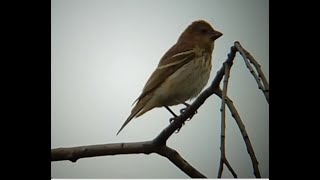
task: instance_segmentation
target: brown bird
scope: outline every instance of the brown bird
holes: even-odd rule
[[[136,118],[142,115],[148,111],[156,107],[166,107],[171,112],[168,106],[177,105],[182,103],[186,105],[188,104],[184,102],[195,97],[200,93],[207,83],[210,76],[212,65],[211,60],[214,47],[214,41],[220,37],[223,34],[213,29],[210,24],[203,20],[193,21],[180,36],[177,41],[164,55],[160,60],[159,64],[146,83],[141,94],[134,103],[137,102],[132,110],[130,115],[126,120],[116,135],[135,117]]]

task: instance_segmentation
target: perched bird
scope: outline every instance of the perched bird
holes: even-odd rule
[[[214,41],[223,35],[221,32],[214,30],[210,24],[203,20],[193,21],[182,33],[175,44],[168,50],[160,60],[159,64],[146,83],[141,94],[134,103],[137,102],[130,114],[116,135],[135,117],[136,118],[142,115],[148,111],[156,107],[165,107],[169,110],[168,106],[177,105],[182,103],[187,105],[186,101],[195,97],[199,94],[207,83],[209,78],[212,65],[211,60],[214,47]]]

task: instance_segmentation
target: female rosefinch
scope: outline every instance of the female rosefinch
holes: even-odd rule
[[[211,64],[211,57],[214,46],[214,41],[223,34],[215,30],[204,20],[200,20],[194,22],[186,28],[184,32],[180,36],[178,40],[164,55],[161,59],[157,67],[148,80],[142,91],[141,95],[137,98],[137,102],[130,115],[126,120],[120,129],[117,134],[135,117],[138,117],[150,110],[157,107],[177,105],[182,103],[197,96],[208,82],[212,65]]]

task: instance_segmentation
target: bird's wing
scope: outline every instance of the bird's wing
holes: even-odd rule
[[[156,70],[151,75],[143,89],[143,91],[136,101],[141,99],[158,87],[171,75],[178,69],[192,60],[195,59],[196,53],[194,48],[193,48],[191,43],[179,43],[178,41],[178,43],[171,47],[165,54],[161,59]]]

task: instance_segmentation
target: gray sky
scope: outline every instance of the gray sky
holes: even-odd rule
[[[157,108],[130,122],[117,137],[117,132],[131,111],[133,101],[139,96],[145,83],[157,65],[163,54],[174,44],[181,33],[192,21],[203,19],[207,21],[217,30],[225,34],[216,41],[213,56],[213,67],[209,81],[210,83],[225,60],[234,42],[239,41],[243,47],[252,54],[260,64],[268,80],[269,77],[269,0],[163,0],[159,1],[143,0],[52,0],[51,25],[51,77],[51,148],[151,140],[168,125],[171,114],[164,108]],[[119,155],[80,159],[75,163],[64,161],[51,163],[51,177],[57,178],[189,178],[167,159],[156,154],[147,155],[138,154],[134,155]],[[194,167],[209,178],[217,178],[220,154],[220,99],[212,95],[200,108],[192,120],[187,122],[178,134],[174,134],[168,141],[168,146],[173,148]],[[228,94],[233,101],[245,125],[257,157],[262,178],[269,178],[269,106],[241,57],[237,54],[231,72]],[[227,111],[226,148],[227,158],[240,178],[254,178],[250,157],[239,130],[229,111]],[[224,167],[223,177],[232,178],[231,173]],[[177,114],[183,105],[172,107]]]

